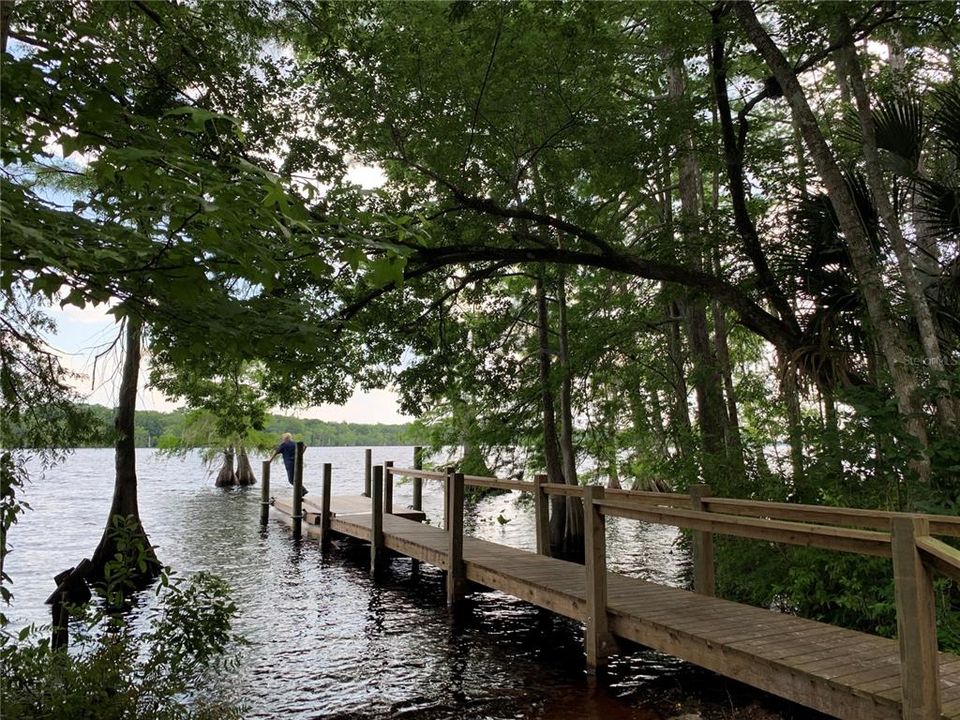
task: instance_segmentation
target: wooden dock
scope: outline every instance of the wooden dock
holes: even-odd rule
[[[383,475],[417,473],[434,480],[440,473],[377,468],[370,498],[331,497],[325,526],[323,504],[305,503],[306,516],[305,535],[326,541],[332,532],[371,543],[371,571],[384,561],[385,549],[447,570],[448,602],[456,605],[468,581],[508,594],[577,621],[585,622],[588,665],[602,665],[619,637],[664,652],[835,717],[862,720],[960,720],[960,657],[936,652],[935,636],[931,653],[910,627],[902,626],[900,642],[629,577],[605,571],[603,514],[679,515],[686,525],[702,521],[682,510],[606,499],[601,488],[579,488],[584,499],[588,546],[586,566],[462,535],[462,476],[450,475],[444,529],[422,523],[419,509],[384,514]],[[859,552],[891,554],[891,536],[873,531],[827,528],[831,542],[856,545]],[[750,516],[742,534],[759,533],[756,523],[774,523],[773,530],[817,545],[803,534],[821,526],[759,519]],[[921,582],[910,591],[919,598],[916,623],[920,628],[929,619]],[[292,501],[277,499],[272,515],[293,525]],[[960,553],[928,544],[939,553],[938,567],[951,567]],[[960,534],[960,520],[945,517],[941,524],[948,534]],[[719,532],[731,516],[713,516]],[[546,494],[551,488],[539,479],[535,491]],[[899,584],[905,562],[897,562]],[[571,495],[576,487],[556,491]]]

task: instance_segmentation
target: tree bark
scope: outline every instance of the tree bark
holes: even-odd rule
[[[215,487],[230,487],[237,484],[237,477],[234,468],[234,453],[232,448],[226,448],[223,453],[223,464],[216,478],[215,483]]]
[[[693,365],[693,376],[702,446],[701,468],[705,481],[717,488],[719,480],[726,475],[724,471],[727,464],[725,437],[726,417],[722,397],[722,380],[715,353],[710,341],[705,297],[698,293],[688,292],[684,304],[687,334]],[[703,250],[700,246],[699,220],[700,208],[698,188],[699,166],[693,147],[693,140],[689,131],[685,130],[681,136],[679,150],[680,159],[679,188],[681,205],[680,229],[689,262],[698,270],[703,269]],[[667,63],[668,97],[678,102],[684,98],[685,83],[682,64],[676,58]]]
[[[894,391],[900,413],[907,431],[918,443],[922,457],[911,466],[923,483],[930,479],[929,443],[918,397],[918,383],[910,366],[903,339],[896,325],[881,274],[855,204],[837,164],[812,111],[794,70],[760,23],[750,2],[738,2],[731,5],[751,42],[755,45],[778,82],[797,122],[838,218],[867,308],[868,315],[877,334],[879,345],[894,383]]]
[[[576,452],[573,439],[572,382],[572,372],[570,364],[565,273],[561,273],[558,283],[558,319],[559,341],[558,363],[561,373],[560,406],[560,446],[565,484],[579,485],[576,464]],[[563,498],[565,502],[566,522],[563,540],[563,558],[570,560],[582,561],[584,552],[584,530],[583,507],[579,498]]]
[[[95,583],[104,581],[106,564],[115,558],[118,550],[113,529],[114,517],[132,518],[135,523],[134,536],[142,543],[146,560],[146,567],[130,567],[131,579],[137,586],[144,586],[159,574],[160,565],[141,522],[139,514],[137,487],[135,429],[135,413],[141,353],[142,321],[132,314],[125,319],[125,355],[118,401],[114,422],[117,435],[115,446],[115,481],[113,497],[106,527],[92,558],[92,565],[88,578]]]
[[[878,213],[892,245],[904,287],[916,320],[924,356],[932,374],[938,376],[936,382],[940,389],[936,401],[941,429],[948,435],[955,433],[957,419],[950,384],[946,378],[944,365],[931,311],[915,267],[914,257],[910,251],[890,199],[881,167],[871,105],[855,48],[850,42],[837,51],[841,69],[849,79],[863,136],[862,144],[867,180]],[[844,19],[838,29],[842,34],[848,31],[848,25]]]
[[[541,266],[536,279],[536,293],[538,317],[539,375],[541,386],[541,403],[543,422],[544,455],[548,480],[552,483],[564,483],[556,424],[556,412],[552,387],[550,350],[549,343],[549,319],[545,286],[545,269]],[[562,554],[566,524],[566,510],[563,496],[551,495],[550,500],[550,539],[552,552]]]
[[[743,148],[735,130],[728,96],[726,70],[726,34],[723,30],[720,13],[715,11],[712,15],[711,49],[710,60],[714,97],[720,123],[722,145],[735,227],[757,275],[759,284],[768,300],[784,322],[796,333],[800,333],[800,326],[792,307],[770,268],[747,204],[746,180],[742,162]]]
[[[238,453],[238,466],[236,476],[238,484],[242,486],[248,486],[256,484],[256,476],[253,470],[245,448],[240,447]]]

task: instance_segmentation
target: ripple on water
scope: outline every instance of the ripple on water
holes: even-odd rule
[[[150,451],[139,451],[139,492],[143,522],[162,560],[182,573],[206,570],[219,574],[231,585],[240,613],[235,625],[250,641],[234,674],[210,679],[209,693],[246,703],[249,718],[553,718],[655,719],[662,716],[633,707],[630,700],[648,681],[681,671],[681,662],[646,650],[613,658],[610,687],[590,686],[584,672],[581,626],[497,592],[471,593],[469,613],[455,622],[446,610],[442,573],[425,565],[413,580],[409,560],[393,560],[381,583],[372,584],[365,565],[368,555],[364,546],[342,540],[334,552],[322,553],[314,542],[296,543],[282,524],[259,527],[259,488],[218,491],[197,457],[163,458]],[[80,449],[65,464],[25,488],[24,496],[34,507],[10,533],[14,551],[7,562],[16,596],[8,614],[16,625],[48,621],[43,601],[52,589],[52,576],[94,550],[112,495],[112,451]],[[608,540],[610,568],[659,582],[679,584],[682,559],[674,530],[611,518]],[[535,546],[531,508],[519,505],[516,493],[485,499],[467,511],[472,535],[532,551]],[[308,488],[323,462],[334,463],[334,494],[359,494],[363,448],[311,448],[306,470]],[[442,500],[436,486],[425,484],[425,511],[435,525],[442,516]],[[376,448],[373,462],[411,460],[411,448]],[[412,501],[409,484],[398,484],[394,502],[402,507]],[[144,593],[138,612],[149,613],[153,593]]]

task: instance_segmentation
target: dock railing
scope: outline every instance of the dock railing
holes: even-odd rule
[[[713,535],[720,534],[892,559],[894,577],[902,694],[902,716],[914,720],[939,720],[941,707],[934,587],[935,571],[960,583],[960,551],[933,536],[960,537],[960,517],[712,497],[709,485],[692,485],[689,494],[648,492],[550,483],[540,474],[531,482],[429,470],[384,466],[384,476],[442,481],[444,492],[444,528],[452,531],[448,567],[456,568],[448,580],[448,601],[452,604],[462,592],[463,485],[533,493],[535,502],[537,552],[549,556],[548,495],[582,497],[585,517],[586,629],[585,644],[589,666],[603,665],[611,647],[607,615],[605,517],[618,517],[688,529],[693,532],[694,591],[707,595],[715,594]]]

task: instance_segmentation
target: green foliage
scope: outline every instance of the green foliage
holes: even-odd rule
[[[46,628],[28,627],[16,635],[0,628],[0,661],[5,669],[0,684],[5,718],[102,718],[106,719],[195,720],[242,717],[241,710],[207,695],[211,674],[230,671],[237,665],[235,653],[244,640],[229,628],[237,612],[225,582],[207,573],[195,573],[189,579],[178,577],[168,568],[163,568],[145,625],[119,609],[136,600],[130,569],[147,558],[134,518],[116,518],[110,531],[119,552],[107,565],[103,605],[72,608],[72,650],[52,650]]]

